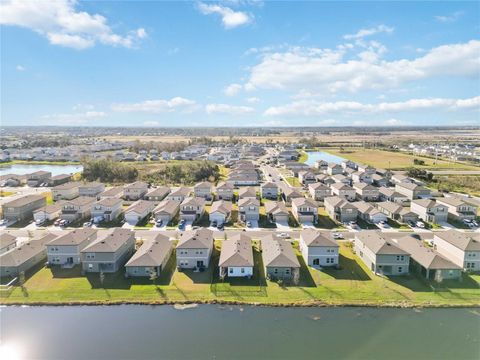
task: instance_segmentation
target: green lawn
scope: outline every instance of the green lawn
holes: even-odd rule
[[[307,161],[308,159],[308,155],[305,151],[301,151],[300,153],[300,157],[299,157],[298,161],[303,163]]]
[[[298,178],[294,177],[285,177],[286,181],[291,185],[289,186],[298,187],[302,187],[302,185]]]
[[[131,302],[158,303],[175,301],[180,302],[199,302],[218,301],[269,304],[311,304],[394,305],[428,305],[432,306],[451,305],[480,306],[480,275],[466,276],[459,282],[450,281],[439,286],[414,276],[401,277],[389,279],[373,275],[358,259],[347,245],[341,245],[340,269],[321,271],[307,268],[298,251],[297,255],[302,266],[299,286],[280,284],[265,279],[260,252],[256,249],[254,253],[255,273],[252,279],[219,280],[217,268],[220,244],[217,240],[211,265],[206,272],[176,271],[174,255],[162,275],[154,283],[148,279],[125,279],[122,272],[106,275],[102,285],[99,274],[81,275],[80,269],[58,270],[43,267],[31,275],[27,274],[27,278],[23,288],[15,287],[10,293],[0,292],[0,303],[51,303],[86,302],[108,303]]]

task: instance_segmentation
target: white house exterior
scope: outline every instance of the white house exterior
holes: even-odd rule
[[[56,186],[51,189],[52,194],[52,198],[54,201],[63,200],[71,200],[79,196],[79,186],[82,184],[79,182],[69,182],[67,183],[61,184]]]
[[[220,277],[251,277],[253,273],[254,262],[252,245],[250,237],[249,237],[244,234],[236,234],[230,239],[223,241],[219,261],[219,269]]]
[[[434,246],[437,251],[455,264],[468,271],[476,272],[480,271],[480,233],[468,233],[455,230],[450,230],[443,232],[438,232],[434,233]]]
[[[319,268],[325,267],[338,266],[339,262],[339,245],[332,237],[331,233],[327,232],[322,233],[313,229],[303,229],[300,235],[299,244],[299,249],[307,265],[312,267]]]
[[[91,218],[97,218],[102,217],[106,221],[112,221],[116,219],[120,215],[122,211],[122,200],[119,198],[112,197],[110,198],[105,198],[91,205]]]
[[[446,222],[448,218],[448,209],[446,206],[436,202],[435,200],[427,199],[418,199],[412,201],[410,207],[411,211],[417,214],[420,218],[426,222],[433,223],[437,223]]]

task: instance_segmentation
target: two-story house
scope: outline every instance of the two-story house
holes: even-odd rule
[[[29,220],[33,218],[33,212],[38,209],[44,207],[46,204],[46,199],[43,195],[39,194],[34,194],[30,195],[26,195],[4,203],[2,205],[2,213],[4,219],[10,222]]]
[[[327,174],[331,176],[334,175],[338,174],[342,174],[344,169],[343,168],[340,164],[333,163],[329,163],[327,169]]]
[[[197,183],[194,187],[194,196],[197,197],[203,198],[208,201],[212,200],[212,195],[214,188],[213,184],[209,182],[205,181],[203,182]]]
[[[316,268],[338,266],[339,262],[339,244],[332,238],[332,234],[329,232],[322,232],[312,229],[305,229],[300,232],[299,249],[307,265]]]
[[[145,200],[152,201],[156,204],[165,199],[167,195],[171,192],[170,188],[166,186],[159,186],[153,189],[152,189],[145,194],[144,197]]]
[[[407,196],[396,191],[395,190],[394,188],[380,187],[379,190],[379,200],[384,201],[394,202],[402,205],[406,205],[409,204],[410,200]]]
[[[420,218],[426,222],[432,223],[436,223],[446,222],[448,218],[448,207],[439,203],[434,200],[430,199],[417,199],[412,201],[410,207],[411,211],[417,214]]]
[[[436,198],[437,203],[448,207],[448,216],[454,220],[461,221],[466,219],[471,220],[475,220],[477,215],[478,207],[471,203],[466,202],[459,198],[455,197],[445,197],[441,198]]]
[[[62,200],[71,200],[79,196],[79,186],[82,184],[79,182],[69,182],[53,187],[51,190],[52,195],[52,199],[55,201]]]
[[[415,183],[409,182],[402,182],[395,185],[395,191],[396,191],[408,197],[409,200],[422,199],[431,198],[431,193],[429,189]]]
[[[143,198],[146,193],[147,195],[148,189],[148,185],[146,182],[140,181],[136,181],[136,182],[129,184],[124,187],[124,192],[123,196],[125,200],[130,201],[135,201]]]
[[[99,219],[101,218],[105,221],[109,222],[114,220],[121,214],[122,210],[122,205],[123,201],[119,198],[112,197],[110,198],[105,198],[96,202],[91,205],[91,217],[95,219]]]
[[[281,195],[283,200],[287,205],[291,204],[292,200],[296,198],[302,198],[305,196],[300,191],[292,187],[286,186],[285,186],[281,188]]]
[[[84,248],[95,240],[97,236],[97,230],[90,228],[82,228],[69,231],[64,235],[58,237],[46,244],[47,250],[47,260],[50,265],[59,265],[63,267],[69,267],[81,263],[81,252]]]
[[[176,201],[181,203],[187,197],[191,194],[191,189],[188,187],[181,187],[174,189],[167,195],[166,199]]]
[[[332,196],[324,199],[325,209],[331,218],[337,221],[344,223],[354,221],[356,221],[358,215],[358,211],[356,207],[346,200],[337,196]]]
[[[52,173],[47,171],[40,170],[32,173],[27,176],[27,185],[31,187],[36,187],[44,183],[48,184],[52,176]]]
[[[318,204],[312,199],[308,198],[297,198],[292,200],[292,213],[295,218],[298,222],[303,224],[307,223],[314,224],[318,219]]]
[[[249,198],[245,198],[238,201],[238,208],[239,220],[244,222],[251,221],[259,221],[259,215],[260,203],[258,199]]]
[[[355,183],[361,183],[372,184],[373,182],[373,176],[375,175],[368,172],[356,171],[358,172],[353,172],[351,175],[352,181]]]
[[[330,186],[332,191],[332,194],[335,196],[341,197],[346,199],[350,201],[354,201],[356,197],[356,190],[353,188],[349,186],[342,183],[335,183]]]
[[[81,196],[71,200],[65,201],[62,206],[61,214],[60,216],[62,220],[66,220],[71,222],[87,218],[89,218],[91,214],[91,207],[95,202],[95,198],[83,196]]]
[[[267,182],[261,185],[261,197],[265,199],[269,199],[276,200],[278,199],[278,187],[275,183],[271,182]]]
[[[385,238],[381,232],[373,231],[363,231],[355,233],[354,248],[356,254],[374,274],[389,276],[402,275],[407,275],[409,271],[410,255],[391,240]]]
[[[398,221],[402,223],[416,223],[418,219],[418,215],[410,210],[410,208],[404,207],[400,204],[394,202],[387,201],[381,202],[375,204],[380,211],[390,218],[394,220]]]
[[[444,256],[449,260],[467,271],[476,272],[480,271],[480,233],[473,233],[461,232],[457,230],[449,230],[442,232],[435,232],[433,240],[435,250]]]
[[[208,267],[209,265],[214,243],[213,231],[205,228],[200,228],[195,230],[186,231],[182,233],[176,248],[176,253],[177,267],[181,269],[202,269]]]
[[[221,182],[223,183],[218,184],[216,188],[216,192],[218,200],[225,200],[230,201],[233,199],[234,191],[234,187],[231,183],[225,182]]]
[[[128,229],[118,228],[109,231],[97,234],[97,238],[95,240],[80,251],[81,255],[82,268],[83,272],[97,272],[112,273],[118,271],[132,255],[135,249],[135,239],[134,232]]]
[[[103,183],[97,182],[89,182],[85,183],[81,183],[79,186],[79,196],[96,197],[101,193],[105,191],[105,186]]]
[[[328,186],[324,184],[317,182],[316,183],[310,184],[309,183],[308,189],[311,197],[316,201],[322,201],[327,197],[331,196],[331,188]]]
[[[363,182],[359,183],[358,182],[353,184],[353,187],[355,190],[358,198],[365,201],[378,201],[379,197],[379,189],[376,187],[367,183]]]
[[[314,173],[310,171],[306,170],[302,171],[301,170],[298,174],[298,178],[300,182],[301,183],[305,185],[311,184],[316,182],[316,178]]]
[[[189,197],[184,199],[184,200],[180,205],[180,218],[186,221],[193,222],[202,217],[205,210],[205,198],[201,197]]]
[[[238,193],[238,197],[239,199],[252,198],[256,198],[257,196],[256,189],[253,187],[243,187],[245,188],[241,188]]]

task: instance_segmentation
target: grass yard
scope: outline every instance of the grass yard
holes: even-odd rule
[[[302,184],[297,177],[292,177],[290,176],[285,178],[287,182],[288,182],[290,186],[296,187],[300,187],[304,186]]]
[[[90,303],[141,302],[147,303],[223,301],[268,304],[301,304],[320,303],[324,304],[415,305],[437,306],[450,305],[478,306],[480,302],[480,275],[466,276],[460,281],[452,281],[437,285],[414,276],[401,277],[389,279],[373,275],[358,259],[347,245],[341,244],[340,268],[322,271],[307,268],[297,249],[297,255],[302,267],[299,286],[288,286],[274,282],[265,279],[261,254],[254,243],[255,275],[250,279],[219,280],[217,268],[220,248],[220,244],[217,240],[211,265],[207,271],[198,273],[190,271],[177,272],[173,255],[163,274],[154,282],[149,279],[126,279],[121,272],[106,275],[102,285],[98,274],[81,275],[79,267],[66,270],[41,268],[32,275],[27,274],[27,278],[23,288],[18,286],[10,292],[0,292],[0,303],[57,303],[80,302]]]
[[[316,224],[314,224],[316,228],[328,229],[343,228],[343,226],[332,219],[331,218],[326,211],[325,208],[321,207],[318,211],[318,220]]]
[[[13,195],[17,193],[15,192],[5,191],[1,190],[0,193],[0,197],[8,197]]]
[[[322,148],[323,151],[360,163],[367,164],[377,168],[400,170],[406,169],[414,166],[413,161],[416,158],[424,161],[426,165],[415,165],[416,168],[434,170],[479,170],[479,167],[461,163],[455,163],[444,160],[437,160],[437,164],[434,164],[434,159],[418,156],[414,156],[406,153],[385,151],[381,150],[356,148],[345,148],[342,153],[339,148]]]

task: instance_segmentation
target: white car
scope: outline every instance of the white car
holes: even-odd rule
[[[337,232],[332,234],[334,239],[344,239],[344,238],[343,234]]]
[[[288,238],[291,236],[287,233],[283,232],[278,235],[282,238]]]
[[[416,224],[417,227],[421,228],[425,228],[425,224],[423,222],[419,221],[417,221]]]
[[[0,222],[0,226],[6,225],[8,222],[6,219],[1,219]]]

